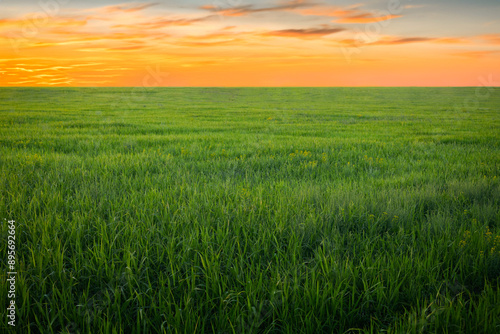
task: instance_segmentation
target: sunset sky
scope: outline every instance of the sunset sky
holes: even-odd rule
[[[162,0],[155,2],[49,0],[0,0],[0,86],[316,86],[500,86],[500,0],[368,0],[363,2],[319,0],[262,1],[236,0]]]

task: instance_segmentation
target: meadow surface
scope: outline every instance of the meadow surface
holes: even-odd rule
[[[0,88],[0,219],[16,219],[18,333],[31,333],[401,333],[500,333],[500,89],[472,88],[165,88],[143,89],[121,88]],[[7,331],[6,241],[1,243],[2,277],[0,285],[1,331]],[[2,241],[7,239],[7,225],[1,222]]]

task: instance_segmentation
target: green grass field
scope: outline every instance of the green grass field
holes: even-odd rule
[[[165,88],[146,89],[116,88],[1,88],[0,93],[0,212],[2,240],[7,240],[7,218],[16,220],[17,279],[16,283],[17,329],[18,333],[377,333],[500,333],[500,89],[489,89],[477,94],[476,88]],[[1,242],[2,274],[0,297],[2,316],[0,331],[7,331],[7,242]]]

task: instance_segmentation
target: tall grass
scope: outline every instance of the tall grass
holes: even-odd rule
[[[232,88],[149,89],[138,93],[127,88],[0,89],[0,217],[17,220],[17,330],[24,333],[355,333],[500,333],[500,169],[500,95],[497,91],[472,109],[463,108],[463,99],[474,95],[474,88]],[[0,305],[7,305],[7,285],[4,278],[0,284]],[[6,241],[7,226],[2,225],[1,234]],[[7,254],[6,243],[2,243],[0,254]],[[0,329],[9,330],[5,320]]]

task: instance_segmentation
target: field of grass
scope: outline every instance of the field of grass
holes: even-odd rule
[[[500,89],[476,94],[476,88],[163,88],[148,89],[114,88],[1,88],[0,93],[0,211],[2,241],[7,239],[7,225],[3,218],[16,220],[17,280],[16,291],[18,333],[358,333],[500,333]],[[2,258],[0,301],[2,308],[1,332],[8,329],[5,313],[7,304],[7,242],[1,242],[0,251]]]

